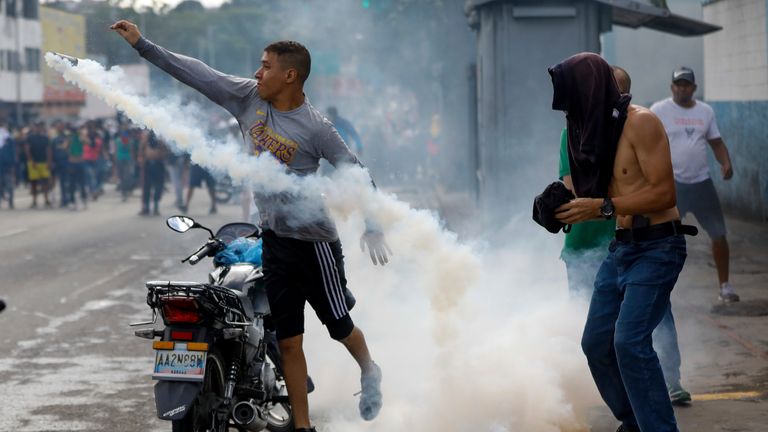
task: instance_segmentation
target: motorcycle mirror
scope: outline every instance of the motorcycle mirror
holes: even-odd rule
[[[182,233],[187,231],[192,228],[200,226],[193,219],[186,216],[173,216],[168,218],[166,222],[168,227],[177,232]]]

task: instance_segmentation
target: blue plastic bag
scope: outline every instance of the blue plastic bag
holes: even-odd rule
[[[218,266],[225,265],[231,265],[241,263],[248,263],[257,266],[262,266],[262,239],[255,240],[251,238],[239,237],[228,244],[224,250],[216,254],[214,258],[214,264]]]

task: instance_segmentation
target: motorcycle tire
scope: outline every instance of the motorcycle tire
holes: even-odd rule
[[[218,396],[223,397],[226,385],[226,374],[225,363],[221,354],[216,351],[212,351],[207,355],[205,376],[203,382],[203,387],[200,395],[210,393],[214,393]],[[190,411],[183,419],[172,421],[172,432],[204,432],[209,430],[203,425],[197,425],[195,421],[198,415],[200,396],[191,407]],[[212,432],[228,432],[228,421]]]
[[[294,432],[294,424],[292,410],[289,403],[282,402],[273,405],[273,407],[266,415],[268,424],[266,429],[272,432]],[[279,359],[279,351],[271,352],[268,347],[268,353],[267,355],[270,365],[273,369],[277,378],[277,382],[284,387],[285,383],[282,374],[282,368],[277,367],[275,355]],[[276,408],[280,408],[280,413],[273,411]],[[271,348],[277,348],[275,340],[275,345]]]
[[[286,403],[278,403],[266,414],[267,420],[267,430],[271,432],[294,432],[294,425],[293,416],[290,404]],[[283,408],[281,410],[284,414],[284,416],[278,416],[273,410],[277,407]]]
[[[216,202],[220,204],[224,204],[229,203],[232,197],[233,193],[233,186],[232,181],[229,177],[225,177],[217,182],[215,186],[215,191],[214,198]]]

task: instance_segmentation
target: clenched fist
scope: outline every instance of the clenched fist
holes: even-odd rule
[[[114,30],[121,36],[129,43],[133,46],[137,43],[141,36],[138,26],[133,23],[126,20],[119,20],[110,26],[110,29]]]

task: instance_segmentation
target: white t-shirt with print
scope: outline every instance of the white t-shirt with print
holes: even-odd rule
[[[694,107],[686,108],[677,105],[670,97],[652,105],[651,111],[659,117],[663,124],[669,139],[675,181],[688,184],[702,182],[710,177],[707,156],[708,141],[722,137],[717,126],[713,109],[706,103],[696,100]]]

